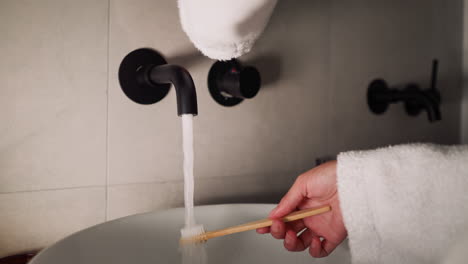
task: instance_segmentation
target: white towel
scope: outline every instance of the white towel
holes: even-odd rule
[[[385,148],[369,151],[356,151],[343,153],[338,156],[338,187],[340,203],[349,237],[353,264],[370,263],[412,263],[440,263],[454,243],[457,234],[464,232],[468,222],[468,146],[443,146],[427,144],[412,144]]]
[[[199,50],[205,55],[213,59],[222,60],[228,60],[232,58],[236,58],[250,51],[255,42],[261,34],[266,26],[278,0],[178,0],[180,18],[182,27],[190,39]]]

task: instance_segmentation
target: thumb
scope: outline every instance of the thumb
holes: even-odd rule
[[[288,214],[296,210],[298,206],[306,196],[306,184],[303,180],[302,181],[303,177],[299,177],[287,193],[281,200],[277,207],[271,211],[269,217],[274,219],[283,217]]]

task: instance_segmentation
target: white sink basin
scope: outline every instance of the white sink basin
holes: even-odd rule
[[[184,213],[183,208],[131,216],[104,223],[77,233],[66,238],[45,250],[32,260],[30,264],[126,264],[135,263],[142,264],[149,263],[153,264],[166,263],[176,264],[181,263],[181,257],[178,249],[179,231],[183,224]],[[274,239],[269,235],[257,235],[254,230],[225,237],[212,239],[207,243],[208,263],[215,263],[311,263],[350,263],[350,255],[346,244],[340,246],[328,258],[320,259],[313,259],[307,252],[295,253],[288,252],[282,247],[282,242]],[[267,215],[274,205],[264,204],[228,204],[196,207],[195,212],[198,222],[203,224],[207,230],[212,230],[263,218]]]

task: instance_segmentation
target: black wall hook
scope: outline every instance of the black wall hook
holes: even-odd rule
[[[378,114],[383,114],[388,108],[391,103],[403,102],[406,111],[408,115],[413,116],[419,115],[422,110],[426,111],[430,122],[441,120],[440,106],[441,100],[440,94],[436,87],[437,80],[438,64],[438,60],[433,60],[431,86],[429,89],[421,89],[419,85],[412,83],[408,84],[405,89],[401,90],[389,88],[388,84],[382,79],[377,79],[371,82],[368,88],[367,97],[368,106],[373,113]]]

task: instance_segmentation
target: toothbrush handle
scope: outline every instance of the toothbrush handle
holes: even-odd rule
[[[223,229],[213,231],[209,231],[203,234],[203,240],[207,240],[213,238],[232,234],[247,231],[256,229],[264,227],[268,227],[272,225],[273,220],[269,219],[263,219],[257,221],[251,222],[236,226],[230,227]],[[294,212],[282,218],[282,222],[289,222],[294,221],[308,217],[321,214],[327,212],[331,210],[331,206],[323,206],[325,207],[317,208],[307,209]]]

